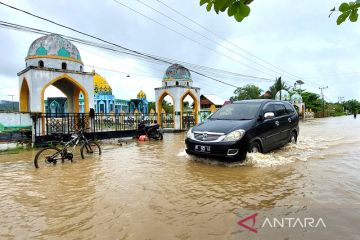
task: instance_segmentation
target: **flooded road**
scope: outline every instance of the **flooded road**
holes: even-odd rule
[[[32,162],[35,152],[30,151],[0,156],[0,239],[168,239],[360,239],[360,136],[360,119],[356,120],[350,117],[344,117],[313,120],[301,123],[299,142],[296,146],[288,146],[265,155],[259,154],[250,154],[244,164],[225,164],[189,157],[184,152],[184,134],[165,134],[164,141],[130,142],[121,146],[103,144],[103,156],[81,160],[79,154],[75,156],[76,161],[49,168],[35,169]],[[327,225],[320,228],[270,228],[262,228],[263,216],[321,217]],[[238,221],[252,213],[258,213],[257,222],[254,224],[250,221],[245,224],[257,229],[257,234],[239,225]]]

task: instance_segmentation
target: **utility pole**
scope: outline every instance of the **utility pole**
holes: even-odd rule
[[[323,86],[325,87],[319,87],[320,91],[321,89],[321,93],[323,104],[323,109],[322,114],[324,118],[325,116],[325,104],[324,95],[323,91],[329,87],[327,86]]]
[[[341,103],[343,108],[343,112],[345,112],[345,103],[344,105],[345,101],[345,98],[344,97],[340,97],[340,103]]]
[[[15,111],[14,100],[13,99],[15,95],[11,94],[7,95],[10,97],[11,97],[12,101],[12,107],[13,111]]]

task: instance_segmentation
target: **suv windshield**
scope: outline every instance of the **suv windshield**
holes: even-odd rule
[[[227,105],[223,107],[213,114],[210,118],[210,119],[229,120],[249,120],[255,118],[259,108],[261,104],[260,102],[248,102],[246,103],[238,103]]]

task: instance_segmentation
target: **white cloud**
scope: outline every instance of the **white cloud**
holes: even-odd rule
[[[335,25],[336,17],[328,18],[329,9],[341,2],[324,0],[312,1],[290,1],[286,0],[256,1],[252,4],[252,12],[249,18],[239,23],[223,14],[208,13],[204,7],[200,7],[198,0],[188,0],[178,1],[162,0],[194,20],[250,52],[295,75],[299,75],[306,83],[303,87],[316,92],[319,85],[328,85],[327,97],[335,101],[340,95],[349,98],[359,98],[359,75],[342,73],[355,72],[360,58],[356,54],[360,48],[358,41],[360,36],[359,23],[346,23],[340,27]],[[70,2],[37,0],[31,1],[5,1],[5,2],[105,39],[133,49],[183,61],[231,71],[260,76],[266,75],[247,68],[232,60],[217,54],[154,23],[143,17],[123,8],[112,1],[89,2],[84,0]],[[98,49],[82,46],[77,44],[85,64],[128,73],[131,78],[126,78],[127,74],[98,69],[99,73],[105,77],[112,87],[117,98],[127,99],[134,98],[141,88],[146,92],[150,100],[154,100],[154,87],[161,87],[161,78],[167,66],[143,62],[125,55],[115,56]],[[12,93],[18,95],[18,81],[16,73],[24,68],[24,59],[31,43],[39,35],[0,29],[1,62],[0,73],[0,98],[5,98]],[[83,36],[39,20],[0,6],[0,15],[7,21],[68,35],[84,38]],[[130,1],[119,0],[126,4],[194,39],[201,42],[211,48],[229,55],[244,62],[238,55],[223,49],[217,44],[204,39],[152,11]],[[194,85],[202,88],[203,93],[216,94],[223,98],[229,98],[232,94],[233,88],[222,85],[211,80],[193,74]],[[174,18],[212,38],[211,34],[175,14],[152,0],[147,0],[149,4]],[[271,83],[264,81],[226,79],[216,76],[222,80],[241,85],[253,82],[265,90]],[[271,77],[281,75],[265,70]],[[289,83],[295,80],[281,74]],[[247,64],[261,69],[249,61]]]

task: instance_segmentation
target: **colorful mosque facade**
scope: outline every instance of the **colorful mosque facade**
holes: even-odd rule
[[[119,113],[148,113],[148,102],[146,99],[146,94],[141,90],[138,94],[136,99],[126,100],[120,99],[116,99],[112,92],[112,89],[104,77],[93,71],[94,77],[94,107],[95,113],[101,113],[105,114],[114,113],[118,114]]]
[[[149,103],[147,100],[145,92],[142,90],[137,94],[137,98],[135,99],[131,99],[129,102],[129,112],[131,113],[138,112],[145,113],[149,113],[149,106],[148,108]]]
[[[94,71],[93,70],[94,88],[94,107],[95,113],[101,113],[106,114],[113,113],[117,114],[122,113],[148,113],[149,111],[148,106],[149,104],[146,98],[146,94],[142,90],[138,93],[136,98],[130,100],[116,99],[112,92],[112,89],[104,77]],[[57,115],[60,114],[67,113],[67,97],[50,97],[45,100],[45,105],[46,113],[49,113]],[[86,112],[85,109],[84,98],[84,94],[80,92],[79,99],[79,112],[82,113]]]

